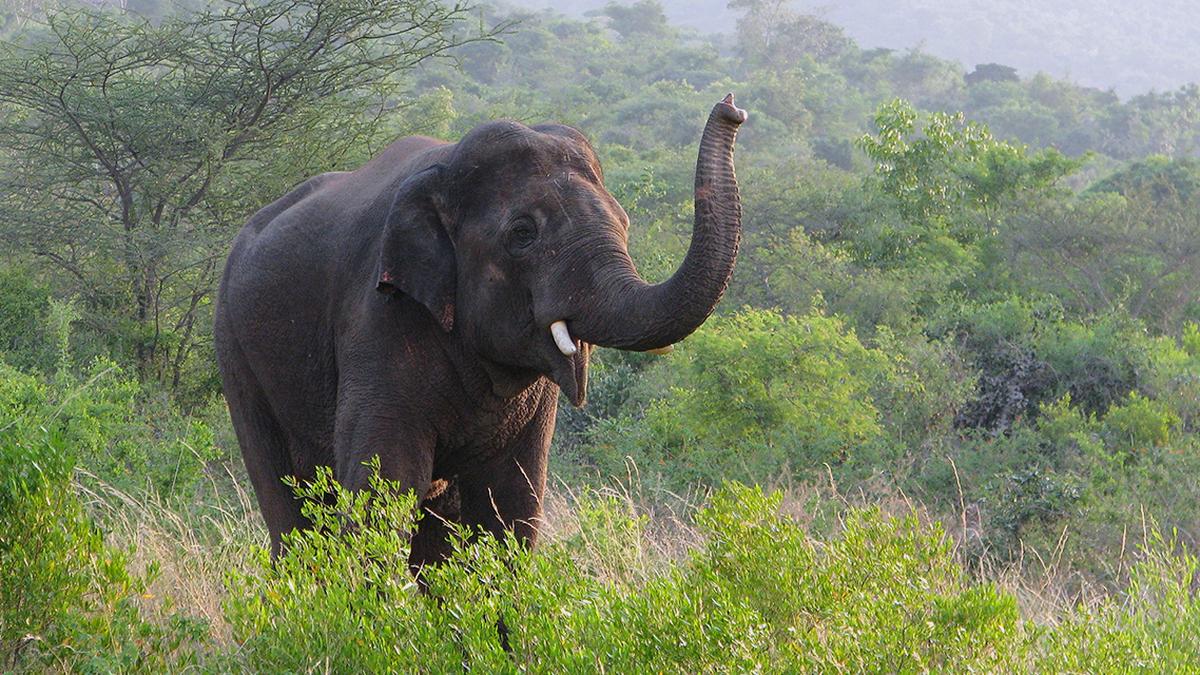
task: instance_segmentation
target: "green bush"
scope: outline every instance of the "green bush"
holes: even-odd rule
[[[420,594],[408,568],[408,535],[415,522],[414,498],[374,475],[370,490],[354,493],[344,490],[333,480],[331,471],[323,468],[312,483],[296,487],[298,497],[304,499],[303,513],[312,521],[313,528],[285,535],[286,553],[272,564],[263,550],[258,569],[232,576],[224,609],[238,646],[238,666],[257,672],[302,672],[317,669],[334,669],[340,672],[384,672],[397,663],[422,664],[431,672],[444,672],[460,666],[451,632],[439,630],[438,615]]]
[[[1172,397],[1181,409],[1192,410],[1188,395],[1196,390],[1195,379],[1200,378],[1200,363],[1173,339],[1149,335],[1141,323],[1118,313],[1087,321],[1066,320],[1056,301],[1011,297],[993,302],[947,305],[929,328],[938,337],[956,336],[980,374],[977,392],[960,417],[960,426],[1005,432],[1022,418],[1036,416],[1039,406],[1069,395],[1071,404],[1100,417],[1111,407],[1135,393],[1150,397],[1160,395]]]
[[[875,509],[842,509],[840,529],[817,539],[784,511],[783,494],[735,484],[722,486],[694,516],[696,542],[685,558],[646,560],[646,520],[613,492],[588,493],[575,507],[580,531],[530,552],[512,538],[500,540],[457,529],[450,561],[421,571],[424,593],[408,570],[408,535],[418,518],[413,496],[375,475],[368,491],[348,492],[324,469],[313,482],[294,486],[313,528],[288,535],[286,553],[273,563],[262,548],[250,568],[230,570],[223,607],[234,644],[213,643],[205,624],[168,611],[163,619],[149,621],[137,602],[147,582],[128,573],[126,554],[108,548],[68,484],[29,480],[34,489],[8,493],[12,504],[0,526],[0,642],[10,668],[153,672],[191,668],[221,672],[395,671],[572,672],[884,672],[1111,671],[1131,667],[1180,672],[1200,667],[1195,627],[1200,613],[1193,591],[1197,559],[1181,547],[1150,536],[1125,597],[1066,611],[1058,625],[1038,626],[1021,621],[1015,595],[965,572],[953,542],[938,525],[924,524],[914,516],[890,517]],[[1048,424],[1071,436],[1088,425],[1065,402],[1047,413]]]
[[[950,434],[959,412],[974,393],[977,383],[977,375],[966,363],[960,350],[949,340],[931,340],[921,334],[901,336],[885,326],[879,326],[874,341],[875,349],[887,354],[893,365],[887,379],[877,381],[872,391],[877,407],[882,415],[888,437],[901,442],[908,448],[914,450],[928,444],[931,439],[941,438]]]
[[[46,471],[50,465],[80,467],[106,481],[131,488],[153,487],[165,495],[185,494],[199,481],[208,463],[225,455],[217,446],[210,426],[199,418],[185,415],[167,398],[147,392],[137,381],[127,377],[122,369],[111,361],[99,358],[83,371],[78,380],[65,369],[49,379],[23,373],[0,362],[0,427],[32,429],[43,427],[69,455],[47,463],[43,449],[31,450],[12,447],[0,464],[7,476],[24,475],[35,463]]]
[[[1190,322],[1184,325],[1182,340],[1181,340],[1184,351],[1194,358],[1200,356],[1200,324],[1194,322]]]
[[[1058,472],[1039,464],[1033,463],[1011,472],[1002,474],[992,481],[990,492],[993,496],[986,502],[991,511],[989,525],[996,530],[988,536],[989,542],[1003,554],[1012,554],[1021,544],[1022,528],[1032,521],[1048,522],[1053,523],[1065,516],[1080,497],[1080,491],[1074,476]]]
[[[1149,385],[1155,341],[1138,322],[1113,314],[1089,324],[1062,321],[1042,327],[1035,335],[1037,353],[1053,370],[1056,382],[1055,394],[1070,393],[1073,403],[1092,413],[1103,414],[1111,405],[1125,398],[1132,392],[1142,390]]]
[[[86,510],[72,481],[78,458],[107,447],[111,437],[120,434],[120,424],[114,425],[114,406],[129,389],[118,380],[108,380],[112,371],[101,363],[88,383],[70,383],[61,378],[51,385],[0,364],[0,657],[6,667],[38,669],[52,666],[98,672],[178,668],[196,662],[196,646],[207,634],[206,624],[169,612],[164,623],[145,619],[138,604],[149,580],[130,573],[127,552],[111,548]]]
[[[1112,448],[1120,452],[1133,453],[1152,447],[1160,447],[1166,445],[1171,439],[1172,433],[1180,422],[1180,417],[1165,403],[1146,398],[1132,392],[1124,404],[1111,406],[1103,419],[1103,432]]]
[[[1170,673],[1197,672],[1200,667],[1200,599],[1195,592],[1198,566],[1196,557],[1176,540],[1165,540],[1155,529],[1144,546],[1143,559],[1131,568],[1128,592],[1120,599],[1109,599],[1094,607],[1080,607],[1055,628],[1041,631],[1037,667],[1042,672],[1147,672]]]
[[[49,370],[53,363],[43,335],[45,326],[42,320],[50,295],[49,289],[38,282],[30,270],[20,266],[0,268],[0,358],[13,365],[26,369],[38,368]]]
[[[779,495],[764,495],[759,489],[729,486],[698,517],[711,540],[697,556],[704,585],[724,587],[730,596],[753,607],[770,632],[765,662],[783,672],[835,670],[905,672],[994,668],[1000,656],[1013,646],[1018,620],[1015,599],[988,585],[972,586],[954,558],[951,543],[937,527],[923,528],[914,517],[891,519],[871,510],[851,513],[846,519],[843,533],[820,545],[779,514]]]
[[[233,665],[259,671],[395,669],[440,672],[464,667],[490,672],[652,671],[657,672],[868,670],[912,672],[950,668],[995,669],[1008,649],[1018,645],[1019,624],[1015,600],[990,585],[973,585],[955,561],[951,543],[937,528],[919,525],[915,518],[892,519],[870,510],[850,514],[843,532],[825,545],[810,539],[796,522],[780,514],[781,496],[731,484],[717,493],[696,519],[706,542],[687,561],[641,578],[620,580],[579,564],[578,541],[554,542],[532,555],[513,542],[460,533],[450,563],[423,571],[429,594],[421,594],[406,571],[407,544],[402,532],[413,523],[412,498],[377,478],[369,492],[347,494],[324,471],[313,485],[299,489],[314,529],[289,536],[287,554],[272,566],[263,558],[260,570],[234,579],[225,608],[239,645]],[[605,561],[613,550],[627,550],[637,522],[612,500],[601,499],[586,509],[583,527]],[[509,650],[505,650],[497,628],[502,620]]]
[[[1179,429],[1194,432],[1200,429],[1200,324],[1188,323],[1183,326],[1179,342],[1167,336],[1155,338],[1150,349],[1150,362],[1148,392],[1158,401],[1165,403],[1179,416]]]
[[[701,482],[714,485],[722,480],[766,480],[788,470],[799,472],[848,459],[857,448],[879,441],[884,431],[871,396],[876,385],[894,371],[893,363],[883,352],[865,347],[841,320],[815,312],[798,318],[771,311],[748,309],[733,315],[714,318],[680,347],[674,355],[646,372],[655,385],[638,399],[627,402],[624,413],[592,426],[585,452],[603,473],[623,473],[625,457],[632,457],[643,472],[658,473],[674,486]]]

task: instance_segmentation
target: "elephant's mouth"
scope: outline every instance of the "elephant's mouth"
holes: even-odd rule
[[[554,344],[562,358],[553,370],[552,378],[568,396],[575,407],[580,407],[586,402],[587,373],[588,361],[593,345],[573,338],[564,319],[551,323],[549,330]],[[674,345],[667,345],[660,348],[646,350],[647,354],[664,355],[673,351]]]
[[[564,321],[556,321],[553,325],[551,336],[558,353],[552,368],[551,377],[557,384],[575,407],[582,407],[586,400],[588,361],[593,345],[571,338]]]
[[[582,407],[586,401],[588,368],[588,362],[592,348],[590,344],[581,342],[577,353],[570,358],[575,384],[574,389],[570,394],[570,400],[575,407]]]

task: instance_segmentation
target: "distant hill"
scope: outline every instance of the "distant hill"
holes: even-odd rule
[[[840,26],[864,48],[879,47],[902,49],[918,47],[934,55],[959,61],[967,71],[979,63],[996,62],[1015,67],[1023,77],[1040,71],[1100,89],[1114,89],[1125,98],[1152,90],[1173,90],[1185,84],[1200,81],[1200,1],[1185,0],[793,0],[792,8],[808,11]],[[671,22],[705,32],[733,31],[738,14],[727,10],[725,0],[662,0]],[[552,7],[575,15],[605,6],[609,0],[516,0],[514,4],[531,7]]]
[[[1012,66],[1026,76],[1041,71],[1101,89],[1113,88],[1125,97],[1151,90],[1171,90],[1190,82],[1200,82],[1200,4],[1193,0],[907,0],[839,0],[835,3],[804,0],[794,6],[813,10],[842,27],[862,45],[904,48],[920,45],[931,53],[967,64],[997,62]]]

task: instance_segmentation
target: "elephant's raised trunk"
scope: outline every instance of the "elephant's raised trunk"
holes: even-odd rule
[[[572,317],[571,330],[577,338],[596,345],[631,350],[645,351],[665,348],[691,334],[707,319],[724,293],[733,272],[741,232],[741,208],[733,161],[733,147],[738,128],[747,118],[746,113],[736,107],[731,94],[713,108],[702,135],[695,174],[695,220],[692,238],[685,260],[669,280],[655,285],[648,284],[638,275],[627,257],[603,273],[607,277],[595,280],[599,296],[586,314]]]

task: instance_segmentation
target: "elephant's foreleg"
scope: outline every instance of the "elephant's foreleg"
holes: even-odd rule
[[[343,486],[352,490],[367,489],[370,484],[371,473],[366,464],[378,457],[381,478],[398,483],[401,490],[412,490],[420,501],[424,514],[413,537],[409,560],[414,572],[423,564],[440,560],[444,557],[445,525],[441,519],[451,519],[456,516],[449,508],[451,494],[431,495],[434,446],[436,442],[433,432],[389,406],[380,403],[381,397],[360,397],[346,396],[339,399],[335,449],[336,459],[335,476]]]
[[[369,487],[371,474],[368,464],[378,457],[380,477],[398,483],[402,489],[415,491],[419,498],[426,494],[432,481],[433,453],[436,440],[435,433],[424,425],[420,417],[397,406],[394,400],[368,388],[352,386],[344,382],[339,388],[335,434],[335,477],[346,489],[359,490]]]
[[[462,476],[459,485],[462,520],[467,526],[480,527],[496,536],[505,536],[511,532],[531,547],[535,542],[543,516],[542,499],[545,491],[548,452],[555,421],[556,409],[556,392],[549,392],[540,403],[539,410],[510,446],[497,453],[488,464]]]
[[[450,541],[451,527],[461,521],[461,507],[458,483],[455,479],[434,481],[429,491],[421,501],[421,518],[416,532],[413,537],[409,561],[414,574],[418,573],[422,566],[437,563],[446,559],[451,551]]]

